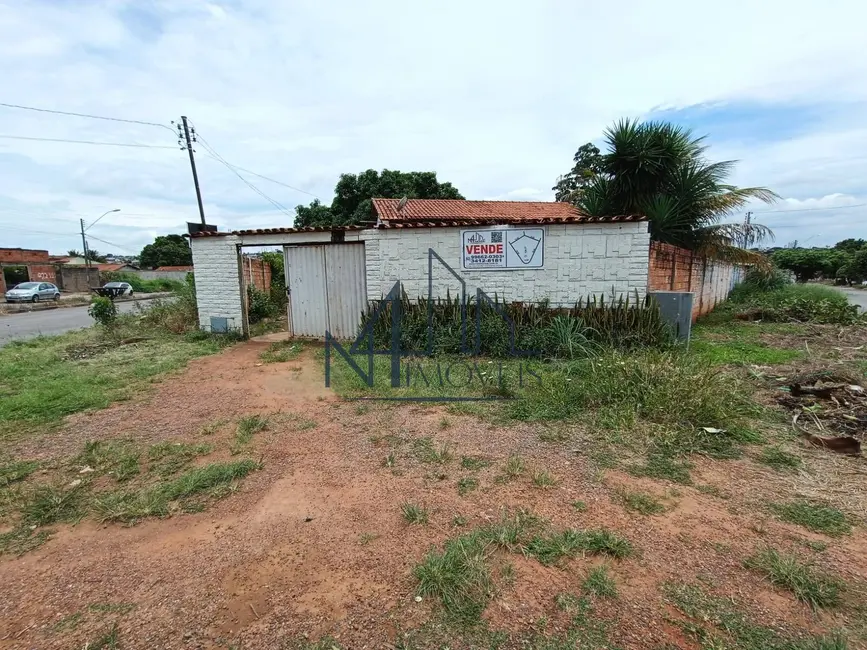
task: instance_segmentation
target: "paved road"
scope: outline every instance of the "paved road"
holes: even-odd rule
[[[0,316],[0,347],[13,340],[18,339],[30,338],[41,334],[50,335],[58,334],[68,331],[92,326],[94,322],[87,312],[89,307],[85,305],[80,307],[69,307],[50,310],[4,315]],[[148,305],[148,300],[136,300],[117,303],[118,311],[122,313],[133,311],[135,305],[140,303],[144,306]]]
[[[862,311],[867,311],[867,290],[862,290],[836,286],[834,288],[845,294],[848,298],[850,303],[857,305],[861,308]]]

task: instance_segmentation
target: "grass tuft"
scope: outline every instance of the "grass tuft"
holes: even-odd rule
[[[404,502],[401,506],[402,517],[410,524],[425,525],[429,522],[429,512],[427,508],[408,502]]]
[[[38,461],[15,461],[0,466],[0,487],[6,487],[15,482],[20,481],[26,478],[36,470],[39,466]]]
[[[470,470],[479,470],[491,465],[491,462],[481,457],[469,456],[461,456],[461,467]]]
[[[676,459],[666,455],[660,454],[652,454],[647,457],[644,466],[632,466],[628,468],[629,473],[642,477],[649,477],[658,479],[667,480],[677,483],[688,485],[692,483],[690,472],[692,465],[688,461]]]
[[[448,444],[442,444],[439,448],[435,447],[432,437],[423,437],[413,441],[412,445],[413,449],[413,453],[417,460],[424,463],[439,464],[447,464],[452,460],[453,456],[451,448]]]
[[[833,507],[800,500],[770,505],[771,510],[782,520],[791,523],[796,524],[813,531],[836,537],[851,533],[851,525],[844,514],[839,510]]]
[[[793,555],[782,554],[771,548],[767,548],[745,559],[745,566],[763,573],[774,585],[788,589],[800,600],[815,608],[836,606],[839,602],[843,584],[839,579],[815,572],[810,565],[802,563]]]
[[[616,585],[613,579],[609,574],[606,566],[602,565],[591,570],[582,584],[584,591],[601,598],[617,598],[617,590]]]
[[[555,486],[558,482],[555,476],[546,470],[541,470],[533,473],[532,481],[535,486],[541,489],[548,489]]]
[[[762,451],[757,460],[761,463],[769,466],[779,471],[798,469],[802,464],[801,459],[795,455],[785,451],[778,447],[765,447]]]
[[[519,477],[525,472],[526,468],[525,462],[519,455],[510,455],[507,461],[503,468],[503,473],[507,480],[511,480]]]
[[[230,485],[262,466],[258,463],[249,459],[230,463],[218,463],[192,469],[174,479],[136,491],[114,492],[101,495],[95,500],[94,508],[102,521],[118,521],[132,523],[149,516],[164,516],[170,513],[172,502],[179,501],[182,508],[189,511],[201,510],[188,500],[197,497],[219,498],[231,493]]]
[[[572,529],[568,529],[557,533],[553,533],[546,536],[535,536],[526,546],[526,553],[535,557],[543,564],[548,565],[557,563],[564,558],[573,557],[580,552],[585,552],[593,554],[603,554],[618,558],[628,557],[632,552],[631,544],[625,539],[610,531],[604,529],[581,531]]]
[[[41,485],[34,488],[30,493],[26,495],[21,506],[22,519],[25,524],[35,526],[44,526],[56,523],[78,521],[85,513],[85,499],[86,487],[83,483],[74,487],[51,485]]]
[[[478,488],[479,483],[477,478],[472,477],[464,477],[458,480],[457,486],[458,494],[462,496]]]
[[[637,512],[644,515],[651,515],[664,513],[666,509],[662,503],[652,495],[647,493],[622,491],[619,495],[620,500],[627,510]]]

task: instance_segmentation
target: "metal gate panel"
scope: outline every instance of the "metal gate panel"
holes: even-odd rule
[[[293,336],[322,337],[328,326],[328,315],[325,264],[325,246],[301,246],[299,247],[285,247],[285,265],[288,278],[290,316]]]
[[[364,243],[356,244],[339,244],[326,247],[325,254],[326,283],[327,287],[329,329],[332,336],[338,339],[353,339],[357,334],[362,314],[366,305],[366,280]]]

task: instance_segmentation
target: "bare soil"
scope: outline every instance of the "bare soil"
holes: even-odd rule
[[[237,418],[256,413],[269,416],[269,429],[257,434],[251,447],[264,468],[248,476],[237,493],[213,504],[206,512],[148,520],[131,527],[86,521],[58,527],[44,547],[22,556],[0,558],[0,648],[84,648],[116,624],[122,648],[279,648],[331,635],[345,648],[391,648],[402,633],[436,616],[437,604],[427,598],[418,603],[411,571],[431,548],[475,526],[498,519],[506,509],[528,508],[557,528],[609,527],[627,538],[639,552],[627,559],[607,561],[621,593],[617,600],[599,602],[594,612],[611,623],[611,640],[623,648],[698,647],[674,622],[683,617],[666,602],[660,588],[666,582],[701,582],[710,592],[734,599],[756,622],[783,630],[816,633],[843,625],[843,613],[813,611],[742,565],[743,558],[766,545],[810,554],[804,543],[821,540],[830,546],[814,556],[817,565],[856,585],[867,579],[867,536],[861,527],[837,541],[773,519],[763,504],[795,494],[808,480],[775,472],[746,458],[734,461],[695,460],[694,483],[719,494],[597,467],[590,459],[582,439],[592,433],[575,424],[569,442],[540,442],[538,427],[521,424],[505,427],[447,411],[445,407],[344,402],[323,386],[321,367],[311,352],[286,363],[262,364],[258,356],[268,343],[250,341],[220,355],[193,360],[185,371],[161,383],[151,397],[72,417],[57,435],[21,440],[8,452],[16,458],[61,459],[78,453],[87,439],[133,438],[148,444],[165,440],[215,444],[213,458],[226,457]],[[551,568],[519,555],[509,555],[516,579],[500,590],[484,613],[491,626],[518,635],[548,616],[548,631],[566,630],[567,620],[553,604],[558,593],[578,593],[587,572],[603,560],[585,556]],[[455,458],[445,465],[420,463],[411,453],[411,445],[385,436],[410,440],[427,436],[452,447]],[[645,517],[625,510],[616,494],[623,489],[656,494],[668,507],[663,515]],[[407,525],[400,512],[403,501],[424,505],[431,510],[429,526]],[[502,467],[512,453],[524,457],[529,471],[512,481],[501,481]],[[534,469],[550,471],[559,481],[551,489],[538,489],[529,477]],[[461,455],[488,458],[492,465],[476,472],[460,468]],[[833,458],[835,471],[864,472],[864,460]],[[471,474],[479,479],[479,488],[460,497],[456,481]],[[802,446],[798,453],[824,463],[823,452]],[[221,420],[228,423],[206,436],[202,427]],[[384,466],[383,459],[394,450],[396,466]],[[456,515],[467,519],[464,528],[453,525]],[[570,505],[579,500],[587,505],[583,512]]]

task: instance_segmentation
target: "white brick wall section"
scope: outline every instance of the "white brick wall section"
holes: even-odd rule
[[[238,267],[237,246],[240,242],[238,237],[231,235],[212,237],[192,237],[192,249],[200,328],[210,330],[210,317],[226,317],[230,329],[243,330],[243,307]]]
[[[547,299],[555,306],[567,306],[590,295],[610,297],[624,295],[645,297],[648,277],[649,235],[646,222],[629,222],[620,224],[562,225],[546,226],[544,269],[516,271],[466,271],[461,269],[461,228],[407,229],[365,231],[368,300],[377,300],[387,293],[398,279],[402,281],[405,290],[411,298],[427,295],[428,248],[433,248],[466,282],[468,294],[475,295],[476,288],[480,288],[493,298],[495,294],[504,301],[536,302]],[[459,295],[460,283],[434,259],[434,296]]]
[[[624,295],[644,297],[647,287],[650,238],[646,222],[629,222],[620,224],[560,225],[546,226],[544,269],[517,271],[465,271],[461,269],[461,228],[370,230],[347,234],[347,239],[364,239],[368,300],[379,300],[399,279],[410,297],[426,296],[428,292],[428,249],[433,248],[465,282],[468,295],[474,296],[478,287],[489,295],[507,301],[539,302],[548,299],[553,306],[569,306],[588,296],[604,296],[606,300]],[[192,239],[199,317],[202,329],[210,329],[210,317],[226,317],[230,328],[243,330],[243,298],[238,275],[237,246],[241,244],[277,245],[323,241],[321,232],[247,236],[196,237]],[[433,274],[434,296],[460,295],[460,282],[434,259]]]

